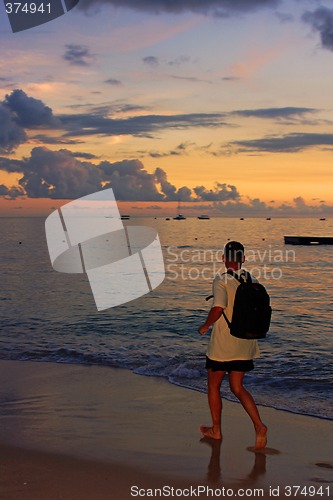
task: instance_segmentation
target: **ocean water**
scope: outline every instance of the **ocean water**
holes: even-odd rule
[[[273,311],[271,328],[267,338],[260,342],[261,357],[256,362],[255,370],[246,375],[246,382],[258,404],[333,420],[332,339],[333,245],[294,246],[284,245],[283,235],[312,235],[333,236],[332,220],[275,218],[271,220],[259,219],[213,218],[209,220],[188,219],[184,221],[168,221],[163,218],[132,218],[127,225],[148,225],[157,229],[163,249],[167,278],[156,290],[134,301],[98,313],[86,275],[57,273],[51,267],[45,239],[44,218],[0,218],[2,240],[0,250],[1,308],[0,359],[104,365],[129,369],[143,376],[165,377],[171,383],[202,392],[206,391],[205,353],[209,337],[197,334],[198,326],[203,323],[211,305],[204,298],[211,293],[211,285],[215,273],[224,269],[221,260],[223,246],[230,238],[244,242],[247,253],[246,267],[265,285],[270,294]],[[222,395],[231,401],[233,397],[224,381]]]

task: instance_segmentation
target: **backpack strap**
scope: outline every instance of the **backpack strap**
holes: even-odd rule
[[[252,283],[252,278],[249,272],[244,270],[242,270],[239,276],[235,273],[233,269],[228,269],[226,273],[224,274],[228,274],[234,277],[240,284],[243,283],[247,282],[248,283]],[[222,310],[222,314],[230,330],[231,326],[231,322],[228,319],[224,311],[225,310]]]
[[[231,326],[231,323],[228,319],[223,309],[222,310],[222,314],[225,320],[226,321],[229,328],[230,330]]]
[[[232,269],[228,269],[224,274],[228,274],[235,278],[239,283],[242,283],[247,282],[252,283],[252,277],[250,273],[248,271],[242,270],[239,277]],[[230,324],[230,322],[227,318],[223,310],[222,313],[230,329],[231,322]],[[213,298],[215,296],[212,294],[208,296],[204,299],[207,301]]]
[[[228,274],[232,276],[240,283],[249,282],[247,283],[252,283],[252,278],[251,274],[247,271],[246,270],[242,270],[239,276],[237,275],[233,269],[228,269],[226,273],[224,274]]]

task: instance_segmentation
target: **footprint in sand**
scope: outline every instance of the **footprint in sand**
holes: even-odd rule
[[[319,462],[315,464],[317,466],[323,468],[329,469],[333,469],[333,464],[332,464],[325,462]]]
[[[333,464],[326,462],[318,462],[314,464],[318,467],[325,469],[333,470]],[[330,484],[332,484],[333,482],[331,479],[319,478],[311,478],[311,481],[314,482]]]
[[[310,482],[312,482],[322,484],[332,484],[333,482],[333,481],[329,480],[319,477],[313,477],[315,478],[310,478]]]

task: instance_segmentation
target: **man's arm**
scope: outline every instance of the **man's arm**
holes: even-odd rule
[[[213,307],[212,307],[208,314],[206,321],[202,326],[200,326],[198,330],[201,335],[204,335],[208,330],[213,323],[214,323],[221,317],[223,309],[222,307],[215,306]]]

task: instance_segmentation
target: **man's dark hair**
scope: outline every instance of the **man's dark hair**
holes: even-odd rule
[[[226,262],[241,263],[243,262],[244,256],[244,247],[240,242],[234,241],[230,241],[225,245],[224,250],[224,258]]]

